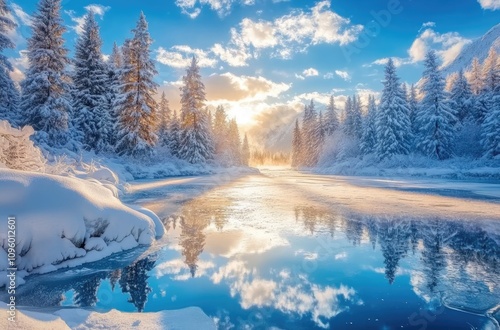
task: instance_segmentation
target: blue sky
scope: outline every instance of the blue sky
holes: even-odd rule
[[[157,61],[158,80],[171,102],[172,108],[178,108],[178,92],[179,82],[189,58],[194,54],[198,56],[207,88],[208,105],[223,104],[249,134],[265,135],[276,126],[290,121],[300,111],[302,103],[313,97],[321,106],[333,92],[340,106],[347,95],[357,92],[363,96],[380,91],[384,60],[388,57],[395,57],[400,76],[408,83],[416,82],[421,75],[423,54],[430,48],[437,50],[444,64],[452,61],[461,48],[473,39],[481,36],[500,21],[500,0],[364,0],[360,1],[236,0],[63,0],[63,17],[68,27],[66,47],[72,52],[81,18],[91,8],[97,13],[104,43],[103,52],[109,55],[114,41],[120,44],[129,36],[141,10],[146,14],[153,40],[152,55]],[[36,0],[15,0],[10,2],[15,10],[15,18],[20,26],[13,37],[18,45],[16,51],[11,53],[17,71],[15,75],[19,80],[27,62],[19,53],[27,46],[25,40],[29,35],[29,15],[36,9]]]

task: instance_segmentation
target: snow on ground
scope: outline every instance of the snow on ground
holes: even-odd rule
[[[452,179],[473,179],[500,180],[500,159],[489,160],[487,159],[481,159],[455,158],[443,161],[433,160],[426,157],[414,155],[406,156],[395,156],[391,159],[378,162],[371,155],[363,158],[351,158],[344,160],[332,162],[324,158],[316,168],[312,169],[315,173],[351,176],[405,177],[422,177]]]
[[[79,265],[85,262],[95,261],[117,252],[133,248],[141,244],[149,245],[164,234],[164,227],[156,215],[150,211],[136,207],[132,208],[121,203],[111,187],[94,180],[88,180],[5,169],[0,169],[0,228],[7,228],[8,216],[16,216],[16,265],[19,271],[18,278],[26,273],[45,273],[61,268]],[[0,286],[4,286],[7,279],[5,272],[8,267],[6,252],[8,248],[7,230],[1,230],[0,235]]]
[[[106,313],[102,313],[80,309],[65,309],[57,311],[52,314],[27,311],[16,311],[16,323],[10,325],[14,325],[15,329],[31,330],[42,329],[51,329],[55,330],[64,329],[126,329],[156,330],[165,329],[202,329],[206,330],[215,329],[215,325],[212,319],[207,316],[200,308],[194,307],[190,307],[180,310],[164,311],[153,313],[126,313],[113,310]],[[9,323],[7,316],[7,305],[0,301],[0,306],[1,314],[5,316],[0,318],[0,328],[5,329],[9,328]]]

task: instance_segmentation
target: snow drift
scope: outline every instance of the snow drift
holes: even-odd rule
[[[216,329],[215,324],[200,308],[194,307],[185,308],[185,309],[170,311],[164,311],[153,313],[125,313],[113,310],[106,313],[102,313],[80,309],[66,309],[60,310],[52,314],[28,311],[18,311],[15,325],[16,329],[52,329],[56,330],[75,329],[157,329]],[[0,319],[0,328],[4,329],[9,328],[9,322],[5,316]],[[0,311],[6,316],[7,305],[0,301]]]
[[[101,259],[114,253],[133,248],[141,244],[148,245],[153,243],[156,237],[161,237],[164,233],[163,225],[156,215],[148,210],[129,207],[121,203],[116,194],[110,187],[95,180],[90,181],[66,177],[4,169],[0,169],[0,233],[0,286],[5,285],[2,273],[7,267],[7,218],[13,215],[16,219],[16,265],[19,271],[42,273]]]

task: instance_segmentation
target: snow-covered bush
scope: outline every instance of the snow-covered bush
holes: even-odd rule
[[[5,121],[0,121],[0,167],[6,167],[6,168],[39,172],[44,170],[45,164],[45,160],[39,149],[35,147],[33,143],[30,139],[34,132],[33,128],[30,126],[26,126],[21,129],[12,128],[9,122],[4,120]]]
[[[360,144],[358,139],[353,137],[348,136],[341,131],[342,130],[337,130],[334,134],[325,141],[318,164],[320,167],[325,166],[330,166],[336,162],[346,159],[355,157],[359,156],[360,152]]]

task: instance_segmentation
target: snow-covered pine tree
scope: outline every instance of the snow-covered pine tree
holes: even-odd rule
[[[450,96],[451,106],[454,108],[457,115],[458,122],[462,124],[466,118],[472,118],[472,98],[473,96],[471,92],[470,87],[466,79],[462,70],[460,70],[458,74],[451,87]]]
[[[107,103],[106,108],[108,110],[110,119],[108,131],[108,143],[111,150],[115,150],[118,136],[117,135],[118,115],[115,106],[116,99],[121,91],[121,71],[123,63],[121,52],[115,41],[111,55],[106,65],[107,74],[106,95],[106,99]]]
[[[475,119],[480,126],[483,122],[489,107],[488,99],[484,94],[486,89],[484,80],[482,67],[478,59],[476,56],[473,60],[471,67],[471,71],[468,73],[468,79],[471,90],[473,95],[472,102],[472,112]]]
[[[207,116],[204,111],[206,98],[205,95],[205,87],[201,80],[197,59],[193,56],[191,64],[183,78],[183,85],[181,89],[181,144],[179,152],[179,156],[183,159],[191,163],[204,163],[209,160],[213,159],[214,153],[213,143],[210,139]]]
[[[171,121],[171,111],[169,107],[169,103],[166,97],[164,92],[162,92],[161,99],[159,105],[159,109],[158,113],[160,118],[159,121],[158,132],[157,134],[159,139],[159,143],[162,147],[168,145],[169,137],[169,129]]]
[[[0,0],[0,87],[0,120],[8,120],[13,127],[21,126],[21,119],[19,111],[19,92],[9,74],[14,69],[8,60],[8,58],[3,53],[5,49],[14,48],[14,43],[9,39],[8,32],[16,28],[16,25],[10,17],[10,10],[5,1],[6,0]]]
[[[292,150],[292,167],[298,167],[303,165],[303,150],[302,133],[300,128],[299,125],[298,119],[296,119],[295,126],[293,133]]]
[[[445,89],[445,82],[438,68],[437,58],[434,51],[430,51],[426,54],[425,63],[425,70],[423,74],[423,83],[422,87],[423,97],[417,120],[419,125],[419,141],[417,145],[420,150],[426,155],[441,160],[451,157],[455,131],[453,124],[456,120],[456,116],[451,108]]]
[[[102,55],[101,51],[102,41],[99,34],[99,28],[95,19],[93,12],[89,12],[84,19],[83,32],[79,37],[76,43],[73,80],[74,84],[73,93],[73,112],[75,128],[80,131],[83,139],[81,142],[85,149],[98,152],[109,149],[109,138],[111,127],[111,116],[107,101],[107,94],[108,76],[105,64],[102,59]]]
[[[237,123],[235,119],[231,119],[229,122],[228,131],[228,137],[230,156],[230,165],[237,166],[242,165],[241,148],[241,142]]]
[[[408,100],[409,116],[412,136],[416,136],[418,131],[417,122],[416,117],[417,119],[418,107],[417,92],[414,84],[412,84],[409,91]]]
[[[152,148],[157,142],[156,128],[157,120],[157,104],[153,97],[156,92],[157,85],[152,79],[157,72],[154,63],[150,56],[150,48],[152,41],[148,31],[148,24],[142,11],[136,27],[132,30],[134,34],[133,38],[126,41],[123,47],[123,59],[124,63],[121,76],[122,80],[121,93],[115,103],[115,108],[118,114],[118,140],[116,149],[119,154],[136,155],[145,155],[152,153]]]
[[[362,106],[361,101],[359,95],[354,94],[352,98],[352,136],[354,136],[359,139],[360,137],[361,139],[362,131],[362,109],[361,111]]]
[[[315,101],[311,100],[310,104],[305,106],[302,130],[302,151],[304,165],[309,166],[313,166],[317,163],[319,154],[318,127],[318,120],[314,102]]]
[[[362,140],[361,143],[361,149],[362,153],[366,155],[375,152],[375,147],[377,143],[376,121],[377,111],[375,101],[375,97],[370,94],[368,102],[368,110],[364,120]]]
[[[324,121],[322,111],[320,111],[318,117],[317,129],[316,134],[316,138],[318,146],[318,157],[321,152],[323,144],[324,144],[326,134],[325,131]]]
[[[66,29],[60,15],[61,7],[61,0],[40,0],[36,12],[32,18],[32,34],[28,41],[27,53],[29,68],[26,73],[26,77],[21,84],[21,90],[22,94],[20,106],[23,119],[23,124],[32,126],[37,131],[34,138],[39,143],[52,147],[64,146],[68,141],[68,119],[71,112],[70,89],[70,79],[66,71],[66,67],[70,62],[67,56],[67,49],[63,47],[64,41],[62,36]]]
[[[486,156],[492,158],[500,158],[500,78],[499,63],[500,61],[497,54],[493,48],[492,48],[484,64],[483,73],[485,79],[484,96],[485,102],[488,106],[482,127],[483,129],[481,142]]]
[[[411,133],[409,129],[410,124],[408,104],[403,97],[396,71],[393,61],[390,59],[385,68],[385,79],[383,83],[384,87],[382,92],[381,101],[377,113],[376,123],[377,137],[376,150],[377,156],[381,159],[385,159],[400,154],[408,154],[410,151],[409,136]]]
[[[245,166],[249,166],[250,158],[250,151],[249,144],[247,136],[247,134],[244,135],[244,136],[242,148],[241,153],[242,161],[242,165]]]
[[[353,118],[353,113],[352,115],[353,109],[353,103],[351,97],[352,96],[348,96],[345,103],[344,108],[343,115],[344,113],[344,119],[342,122],[342,126],[344,133],[348,136],[353,136],[353,125],[354,127]]]
[[[338,129],[339,125],[340,125],[334,98],[333,94],[332,96],[331,94],[329,103],[326,110],[325,119],[325,133],[327,136],[331,136]]]
[[[173,156],[178,157],[179,157],[180,144],[181,134],[181,128],[179,118],[175,109],[172,114],[172,116],[168,131],[169,131],[169,137],[168,146],[170,151]]]
[[[227,155],[228,149],[227,145],[228,143],[228,125],[227,116],[224,107],[220,104],[216,109],[213,122],[214,142],[215,154],[218,160],[224,164],[228,162],[229,155]]]

